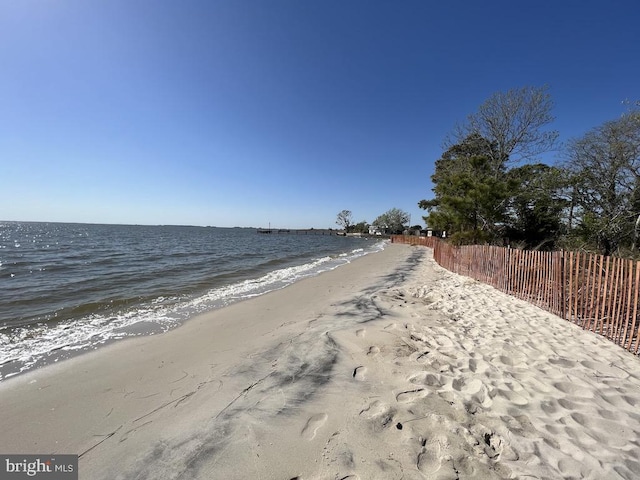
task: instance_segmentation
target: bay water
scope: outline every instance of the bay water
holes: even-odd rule
[[[96,348],[108,342],[133,336],[161,333],[178,326],[190,317],[241,300],[282,288],[296,281],[343,265],[358,257],[384,248],[384,240],[313,234],[259,234],[256,229],[176,226],[150,226],[9,222],[0,222],[0,381],[49,362],[55,362],[80,352]]]

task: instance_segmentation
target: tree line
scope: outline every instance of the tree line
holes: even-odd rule
[[[445,139],[444,152],[436,162],[432,178],[434,198],[417,203],[428,212],[423,218],[430,229],[447,231],[450,240],[457,244],[495,244],[542,250],[565,249],[597,251],[603,254],[636,254],[640,245],[640,108],[634,104],[619,118],[607,121],[561,146],[558,142],[558,132],[549,128],[554,119],[552,113],[553,103],[547,87],[524,87],[494,94],[486,101]],[[556,159],[551,165],[538,161],[541,154],[555,152]]]
[[[409,214],[404,211],[397,208],[392,208],[377,217],[371,225],[383,231],[383,233],[396,234],[401,234],[407,229],[410,218]],[[353,213],[349,210],[343,210],[338,213],[336,223],[342,227],[348,233],[360,233],[365,234],[369,233],[370,224],[364,221],[353,224]],[[422,227],[416,226],[417,230]]]

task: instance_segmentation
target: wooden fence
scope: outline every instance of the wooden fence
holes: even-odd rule
[[[426,246],[433,249],[435,261],[448,270],[489,284],[501,291],[536,305],[585,329],[604,336],[618,345],[637,355],[640,347],[640,336],[638,316],[638,304],[640,289],[640,262],[631,260],[586,253],[558,251],[554,252],[529,251],[493,246],[453,246],[435,237],[392,236],[392,242]]]

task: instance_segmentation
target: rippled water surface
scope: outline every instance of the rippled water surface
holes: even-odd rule
[[[327,235],[259,234],[254,229],[171,226],[137,226],[0,222],[0,379],[35,366],[53,355],[93,347],[107,341],[135,334],[163,331],[198,313],[285,286],[301,278],[335,268],[359,256],[383,247],[380,241]]]

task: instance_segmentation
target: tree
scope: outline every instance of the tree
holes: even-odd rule
[[[434,185],[435,200],[422,200],[418,205],[429,212],[424,218],[429,228],[450,232],[452,241],[459,244],[490,242],[500,238],[502,226],[506,217],[507,201],[510,188],[504,164],[497,164],[492,160],[496,154],[494,145],[476,133],[472,133],[458,144],[451,146],[435,164],[435,172],[431,178]]]
[[[407,223],[409,222],[410,218],[409,214],[397,208],[393,208],[377,217],[373,223],[375,226],[386,229],[390,233],[402,233]]]
[[[509,175],[509,166],[519,162],[530,161],[538,155],[554,148],[559,133],[545,129],[553,120],[551,113],[553,103],[546,87],[525,87],[496,93],[480,106],[477,112],[468,116],[467,122],[457,127],[445,143],[447,149],[436,163],[432,179],[435,199],[420,201],[418,205],[429,212],[424,218],[429,227],[449,232],[452,240],[458,243],[497,242],[509,231],[509,224],[516,220],[523,220],[520,215],[535,213],[537,217],[544,216],[541,211],[524,209],[525,203],[513,201],[512,191],[518,187],[519,175]],[[536,228],[534,218],[528,220],[529,227]],[[519,212],[513,210],[518,206],[522,207]]]
[[[348,210],[342,210],[337,216],[336,224],[340,225],[345,231],[345,232],[349,232],[350,226],[351,228],[352,216],[352,212]]]
[[[466,123],[457,127],[446,144],[449,147],[459,144],[471,135],[476,135],[487,143],[486,151],[490,158],[496,171],[508,161],[517,162],[534,159],[540,154],[554,149],[558,135],[557,131],[548,131],[544,128],[554,120],[551,113],[553,103],[547,87],[524,87],[494,94],[481,105],[476,113],[469,115]]]
[[[524,248],[535,249],[552,250],[561,236],[566,230],[566,225],[562,222],[563,213],[569,206],[569,201],[565,197],[567,189],[566,176],[561,168],[541,164],[530,164],[510,170],[507,174],[510,178],[509,225],[506,234],[510,241],[519,242]]]
[[[351,227],[351,231],[355,233],[361,233],[365,234],[369,232],[369,224],[365,221],[361,221]]]
[[[571,141],[566,149],[567,157],[566,168],[570,171],[574,179],[575,199],[579,224],[578,233],[582,239],[594,245],[607,256],[622,246],[637,247],[638,232],[640,227],[640,115],[630,114],[604,124],[589,131],[582,137]]]

